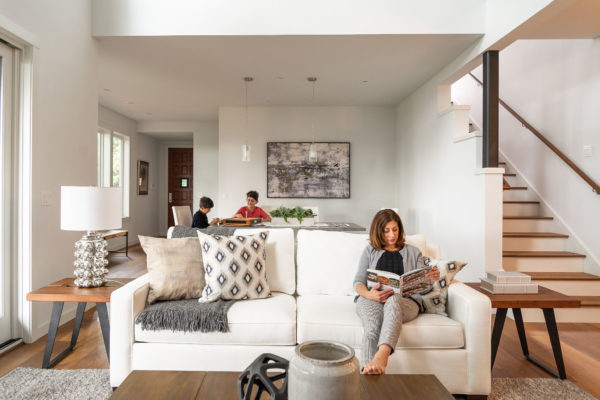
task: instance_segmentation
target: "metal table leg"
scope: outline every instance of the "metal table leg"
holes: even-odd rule
[[[54,302],[46,343],[43,361],[42,364],[42,368],[46,369],[53,366],[67,355],[74,347],[77,341],[86,304],[85,302],[78,303],[71,340],[69,347],[59,354],[54,359],[50,359],[54,344],[64,304],[64,302]]]
[[[107,303],[96,303],[100,324],[104,342],[107,357],[110,363],[110,328],[108,315],[107,308]]]
[[[492,353],[491,358],[491,369],[493,367],[497,353],[505,320],[507,312],[507,308],[498,308],[496,314],[493,329],[491,341],[491,349]]]

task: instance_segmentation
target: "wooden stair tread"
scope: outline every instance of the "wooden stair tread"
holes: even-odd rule
[[[566,251],[503,251],[503,257],[544,257],[567,258],[580,258],[587,257],[583,254],[575,253]]]
[[[504,190],[527,190],[527,187],[523,186],[504,186]]]
[[[581,301],[581,307],[596,307],[600,306],[600,296],[571,296],[576,298]]]
[[[503,216],[503,219],[507,219],[524,220],[552,220],[553,218],[554,217],[542,216]]]
[[[516,175],[516,173],[505,173],[502,175],[506,176],[515,177]]]
[[[503,201],[504,204],[540,204],[540,202],[538,201]]]
[[[498,164],[506,165],[505,164],[507,163],[503,162],[498,162]]]
[[[502,237],[515,238],[568,238],[569,236],[565,234],[554,233],[548,232],[504,232]]]
[[[590,274],[582,272],[522,272],[525,274],[531,276],[532,281],[541,280],[567,280],[590,281],[600,281],[600,276]]]

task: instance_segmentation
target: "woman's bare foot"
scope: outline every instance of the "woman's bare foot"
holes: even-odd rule
[[[380,374],[384,374],[389,356],[391,354],[391,350],[389,346],[385,345],[381,345],[372,360],[364,365],[362,373],[365,374],[372,374],[376,375]]]

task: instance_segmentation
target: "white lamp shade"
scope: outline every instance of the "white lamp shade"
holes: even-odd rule
[[[61,229],[73,231],[97,231],[122,228],[122,189],[113,187],[71,186],[61,186]]]

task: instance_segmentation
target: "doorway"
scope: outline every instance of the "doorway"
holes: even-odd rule
[[[193,199],[193,148],[168,148],[168,227],[174,226],[174,219],[172,211],[172,206],[189,206],[193,214],[194,210]]]

